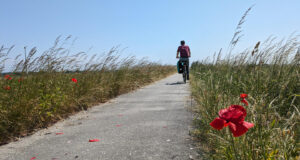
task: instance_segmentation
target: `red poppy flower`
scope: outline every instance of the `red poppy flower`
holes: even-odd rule
[[[78,82],[76,78],[72,78],[72,80],[75,84],[76,83]]]
[[[248,95],[243,93],[244,94],[240,94],[240,98],[244,99],[245,97],[246,99]]]
[[[99,142],[99,139],[90,139],[89,142]]]
[[[248,106],[248,102],[244,99],[247,98],[248,95],[246,94],[240,94],[240,98],[242,99],[241,102],[245,104],[247,106]]]
[[[241,102],[245,104],[247,106],[248,106],[248,102],[244,99],[242,99]]]
[[[220,130],[227,126],[229,126],[230,129],[233,134],[234,137],[238,137],[244,134],[248,131],[248,129],[253,127],[254,125],[255,124],[244,121],[245,118],[247,113],[246,112],[245,108],[241,107],[243,106],[235,105],[231,105],[231,106],[225,109],[221,109],[219,112],[219,117],[214,119],[210,124],[212,127],[218,130]]]
[[[29,160],[35,160],[36,158],[37,157],[33,157]]]
[[[19,82],[23,81],[23,78],[19,78],[18,81]]]
[[[4,89],[6,90],[10,90],[12,88],[9,86],[5,86]]]
[[[11,75],[5,75],[4,78],[9,80],[13,79],[9,76]]]

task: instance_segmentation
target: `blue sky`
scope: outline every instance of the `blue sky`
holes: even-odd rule
[[[232,37],[235,28],[242,15],[248,7],[255,4],[255,6],[248,16],[243,28],[244,36],[240,44],[238,45],[237,50],[241,50],[247,47],[252,47],[258,41],[264,40],[271,35],[281,38],[287,37],[294,31],[300,31],[300,0],[294,0],[206,0],[121,0],[0,0],[0,18],[1,22],[0,39],[0,44],[5,46],[16,45],[11,56],[13,57],[19,53],[21,53],[24,46],[32,47],[37,46],[40,52],[50,47],[55,39],[58,35],[78,37],[73,50],[76,51],[85,51],[92,47],[91,53],[101,53],[108,50],[113,46],[120,45],[125,48],[124,54],[136,55],[138,57],[147,57],[151,60],[169,64],[176,64],[175,56],[176,50],[180,40],[185,40],[191,49],[192,55],[192,60],[204,59],[208,56],[212,56],[214,52],[222,48],[226,48]]]

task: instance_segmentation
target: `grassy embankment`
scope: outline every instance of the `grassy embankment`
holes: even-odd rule
[[[230,160],[235,159],[269,160],[276,159],[299,159],[300,109],[300,44],[297,36],[293,36],[285,41],[276,42],[272,37],[261,44],[257,44],[254,50],[247,50],[236,55],[232,55],[231,50],[226,58],[221,58],[221,52],[209,62],[209,60],[196,62],[192,64],[191,69],[192,76],[191,80],[192,94],[197,103],[194,109],[197,115],[194,122],[196,128],[193,132],[193,135],[198,138],[200,147],[205,154],[207,159],[226,159]],[[220,109],[226,108],[233,104],[238,104],[244,106],[247,111],[246,121],[254,123],[254,127],[249,129],[247,133],[239,137],[233,137],[228,126],[220,130],[213,129],[210,124],[217,116]],[[248,106],[243,105],[240,98],[241,93],[248,94]],[[235,35],[230,47],[234,46],[238,36]],[[245,21],[243,16],[241,21]]]
[[[59,120],[73,113],[87,108],[98,103],[102,103],[116,96],[133,90],[167,76],[177,71],[174,66],[165,66],[143,60],[138,60],[133,57],[129,57],[122,59],[119,56],[117,48],[113,48],[107,54],[91,56],[88,62],[84,52],[73,55],[69,54],[70,50],[63,48],[64,42],[62,44],[58,38],[53,47],[48,50],[41,55],[36,55],[36,49],[34,48],[25,56],[25,60],[20,60],[16,57],[17,61],[14,72],[10,73],[9,76],[2,76],[0,80],[0,144],[5,143],[17,137],[26,135],[32,133],[35,129],[46,127]],[[10,49],[1,49],[0,61],[4,62]]]

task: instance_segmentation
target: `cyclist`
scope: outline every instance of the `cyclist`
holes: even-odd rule
[[[176,58],[179,58],[179,54],[180,52],[180,57],[179,61],[185,61],[187,65],[187,80],[189,80],[189,58],[191,55],[190,49],[188,45],[185,45],[185,41],[183,40],[179,43],[182,44],[178,47],[177,52]]]

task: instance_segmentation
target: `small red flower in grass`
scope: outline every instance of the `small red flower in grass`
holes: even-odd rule
[[[9,86],[5,86],[4,89],[6,90],[10,90],[12,88]]]
[[[248,103],[246,99],[244,98],[247,98],[248,95],[246,94],[240,94],[241,102],[245,104],[247,107],[248,105]]]
[[[210,124],[212,127],[218,130],[220,130],[227,126],[229,126],[230,129],[233,134],[234,137],[238,137],[244,134],[248,131],[248,129],[252,128],[254,125],[255,124],[244,121],[245,118],[247,113],[246,114],[246,109],[241,106],[237,105],[232,105],[225,109],[221,109],[219,112],[219,117],[214,119]]]
[[[36,158],[37,157],[33,157],[29,160],[35,160]]]
[[[99,139],[90,139],[89,142],[99,142]]]
[[[76,83],[78,82],[76,78],[72,78],[72,80],[75,84]]]
[[[244,99],[245,97],[246,99],[248,95],[243,93],[244,94],[240,94],[240,98]]]
[[[23,81],[23,78],[19,78],[18,81],[19,82]]]
[[[4,78],[8,80],[11,80],[13,78],[9,76],[11,75],[5,75]]]

